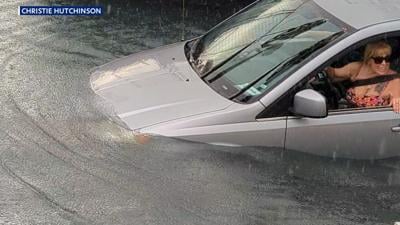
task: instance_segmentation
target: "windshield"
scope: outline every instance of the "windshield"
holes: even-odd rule
[[[282,0],[278,1],[264,0],[256,3],[242,12],[221,24],[199,39],[194,42],[190,50],[190,61],[192,65],[202,78],[219,93],[227,98],[242,102],[248,102],[264,93],[272,86],[283,78],[282,74],[293,68],[317,50],[323,47],[345,33],[346,28],[311,1],[297,0]]]

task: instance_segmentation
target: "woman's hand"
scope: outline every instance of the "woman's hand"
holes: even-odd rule
[[[392,97],[390,105],[391,106],[393,107],[393,111],[396,113],[400,113],[400,97]]]

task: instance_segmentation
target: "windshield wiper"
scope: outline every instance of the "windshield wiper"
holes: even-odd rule
[[[278,34],[280,34],[267,41],[262,44],[261,45],[261,49],[254,54],[250,56],[243,60],[239,61],[234,64],[233,64],[220,73],[210,79],[208,82],[211,83],[223,76],[226,72],[228,72],[239,65],[249,60],[262,53],[263,52],[262,48],[264,48],[273,41],[285,39],[292,38],[326,22],[326,19],[322,19],[303,24],[298,27],[292,28],[278,32],[272,33],[267,34],[262,36],[256,40],[250,43],[243,48],[221,63],[221,65],[226,63],[228,61],[235,57],[249,47],[263,38],[264,38],[271,35]],[[219,67],[216,67],[208,73],[201,77],[202,78],[206,77],[207,76],[218,68]]]
[[[270,75],[265,81],[264,83],[266,84],[274,78],[281,71],[288,66],[294,65],[295,64],[307,57],[318,49],[325,46],[327,44],[337,37],[343,34],[344,32],[345,31],[341,31],[335,33],[328,37],[317,42],[312,46],[309,48],[305,49],[294,55],[286,59],[278,64],[270,70],[264,74],[260,76],[251,82],[244,88],[235,93],[228,97],[231,101],[232,100],[245,92],[260,81],[261,80],[268,75]]]
[[[320,19],[318,20],[303,24],[300,26],[288,29],[283,31],[278,35],[267,41],[262,44],[261,45],[262,48],[264,48],[269,44],[274,41],[279,40],[283,40],[293,38],[300,34],[310,30],[313,28],[318,26],[326,22],[328,20],[324,19]]]

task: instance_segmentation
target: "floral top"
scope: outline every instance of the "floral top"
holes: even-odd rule
[[[346,99],[352,104],[356,106],[354,107],[369,107],[382,106],[386,106],[390,104],[390,99],[389,97],[373,96],[356,96],[355,93],[354,88],[351,88],[347,90],[347,92]]]

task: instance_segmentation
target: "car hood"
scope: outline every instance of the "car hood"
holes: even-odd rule
[[[95,70],[91,76],[91,85],[94,92],[105,99],[112,104],[119,118],[132,130],[141,128],[164,122],[223,109],[234,103],[229,100],[222,97],[201,80],[188,63],[184,53],[184,43],[179,43],[131,55],[117,60],[99,67]]]

